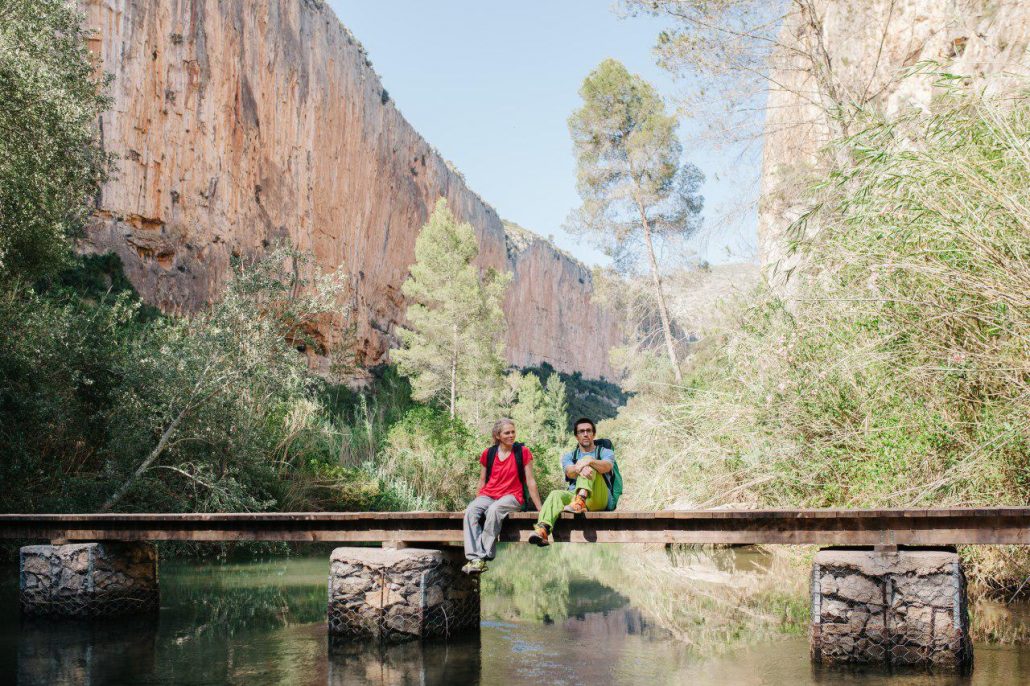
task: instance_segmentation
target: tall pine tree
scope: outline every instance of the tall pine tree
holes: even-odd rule
[[[576,152],[578,169],[577,187],[583,202],[569,228],[596,235],[607,253],[624,262],[636,263],[642,246],[650,270],[668,356],[677,382],[681,378],[655,244],[656,239],[674,235],[686,236],[695,231],[703,200],[698,192],[704,177],[696,167],[682,160],[682,147],[676,134],[677,118],[665,113],[665,103],[652,85],[637,75],[633,75],[617,60],[607,59],[586,77],[580,91],[584,105],[570,116],[568,124]]]
[[[471,224],[458,222],[442,197],[416,240],[415,261],[401,290],[411,303],[406,311],[408,326],[398,330],[403,346],[392,354],[402,374],[411,379],[414,399],[448,406],[453,419],[461,408],[466,419],[475,424],[481,423],[484,408],[491,406],[492,396],[500,390],[503,382],[505,321],[501,303],[511,275],[490,269],[482,273],[474,263],[480,249]]]

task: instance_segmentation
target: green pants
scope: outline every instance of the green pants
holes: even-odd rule
[[[586,499],[587,509],[591,511],[601,511],[607,509],[608,497],[608,490],[602,474],[596,473],[593,479],[587,479],[581,476],[576,480],[575,491],[567,490],[555,490],[550,492],[546,498],[540,511],[538,523],[543,523],[552,528],[562,512],[565,506],[571,503],[576,492],[582,489],[589,491]]]

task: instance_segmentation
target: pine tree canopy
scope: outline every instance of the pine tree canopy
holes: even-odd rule
[[[500,391],[503,366],[505,322],[501,302],[511,276],[488,269],[483,274],[474,262],[478,254],[478,243],[472,226],[467,223],[458,223],[442,197],[416,240],[415,262],[401,290],[411,303],[407,310],[408,326],[399,330],[403,347],[392,354],[402,374],[411,378],[414,399],[449,405],[453,417],[460,407],[462,416],[474,425],[481,422],[486,408],[491,406],[492,395]]]

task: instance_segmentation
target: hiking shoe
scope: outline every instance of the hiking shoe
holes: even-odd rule
[[[529,543],[542,547],[549,545],[548,535],[549,531],[545,524],[537,524],[529,538]]]
[[[487,570],[487,564],[485,560],[481,559],[474,559],[462,568],[466,574],[475,575],[483,573]]]
[[[581,514],[587,511],[586,499],[582,495],[577,494],[571,503],[563,508],[563,510],[575,514]]]

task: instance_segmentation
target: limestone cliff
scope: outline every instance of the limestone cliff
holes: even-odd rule
[[[511,363],[526,365],[547,361],[558,369],[594,377],[610,374],[607,350],[618,338],[616,322],[592,303],[590,271],[540,239],[510,242],[496,211],[479,198],[400,114],[372,68],[362,46],[319,0],[166,0],[78,0],[95,32],[92,47],[113,79],[113,105],[101,121],[105,148],[117,157],[118,170],[98,198],[96,218],[83,245],[84,251],[117,251],[129,277],[145,299],[168,311],[195,309],[217,297],[233,255],[255,255],[283,236],[314,255],[319,265],[330,270],[342,265],[350,276],[360,364],[383,362],[405,306],[400,289],[413,258],[415,237],[439,196],[446,197],[457,217],[474,225],[481,245],[480,264],[510,270],[515,276],[505,304],[509,325],[508,353]],[[572,346],[572,341],[592,341],[590,346]]]
[[[758,235],[760,261],[775,283],[792,264],[786,253],[785,229],[806,207],[798,192],[820,176],[820,150],[834,134],[829,118],[825,84],[829,82],[839,91],[839,100],[890,113],[912,106],[927,106],[934,93],[934,75],[906,76],[905,71],[923,63],[936,62],[937,68],[969,77],[966,81],[975,88],[996,92],[1023,83],[1030,70],[1030,4],[1016,0],[862,0],[858,2],[818,0],[791,3],[778,38],[783,47],[773,55],[765,131]],[[815,65],[805,55],[815,53],[824,45],[827,59]],[[802,5],[814,7],[814,20],[797,9]]]

